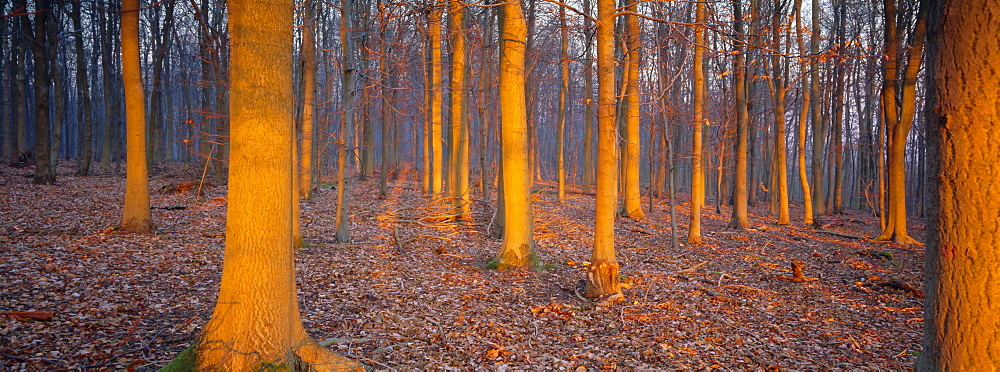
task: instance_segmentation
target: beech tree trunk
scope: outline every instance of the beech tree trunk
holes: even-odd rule
[[[74,45],[76,54],[77,74],[77,85],[80,91],[80,96],[83,113],[83,125],[81,139],[81,154],[78,163],[76,176],[87,176],[90,171],[93,154],[93,118],[91,97],[89,85],[88,71],[88,67],[83,47],[83,34],[77,34],[74,38]],[[79,2],[72,2],[72,10],[71,14],[74,30],[82,30],[81,11],[81,7]]]
[[[125,90],[127,137],[127,168],[125,201],[121,226],[124,231],[136,233],[150,233],[154,227],[150,216],[147,159],[145,109],[143,83],[141,74],[139,40],[139,0],[123,0],[121,18],[122,62],[122,73]]]
[[[459,220],[467,220],[471,219],[470,208],[471,201],[469,186],[469,124],[466,118],[466,87],[467,63],[464,6],[460,0],[449,0],[449,19],[452,53],[451,86],[451,119],[452,139],[450,163],[453,183],[449,185],[452,198],[452,213]]]
[[[707,120],[704,117],[705,86],[704,61],[705,38],[706,6],[703,1],[698,1],[696,5],[695,46],[693,69],[693,120],[691,192],[691,206],[689,230],[687,242],[694,244],[701,243],[701,210],[704,204],[705,186],[705,178],[703,169],[702,138],[703,122]]]
[[[807,126],[812,96],[806,86],[808,79],[803,77],[800,90],[802,95],[802,102],[799,117],[797,139],[797,157],[799,180],[803,195],[803,223],[806,225],[812,225],[814,221],[814,215],[812,199],[812,193],[806,165],[806,146]],[[802,23],[802,16],[801,12],[802,0],[795,0],[794,10],[795,14],[797,32],[796,37],[797,42],[803,61],[807,58],[803,37],[804,30]]]
[[[498,256],[489,265],[501,270],[515,267],[538,267],[540,263],[533,246],[531,199],[530,182],[532,173],[529,161],[527,111],[525,91],[525,64],[527,28],[520,0],[512,0],[501,5],[502,16],[500,38],[501,47],[500,54],[500,93],[502,158],[503,208],[504,219],[502,248]]]
[[[229,4],[229,12],[232,53],[231,62],[231,158],[227,219],[226,244],[219,295],[213,314],[196,343],[163,369],[168,370],[258,370],[278,367],[291,370],[363,370],[358,365],[321,347],[307,335],[301,322],[295,288],[291,206],[295,198],[292,147],[295,141],[293,120],[292,61],[293,1],[241,1]]]
[[[1000,273],[1000,222],[997,216],[997,196],[1000,192],[1000,133],[995,125],[1000,121],[1000,69],[1000,45],[996,42],[1000,31],[995,1],[977,0],[922,1],[922,6],[933,6],[927,25],[929,29],[928,72],[929,92],[926,112],[929,126],[931,201],[927,236],[924,328],[924,344],[916,364],[917,371],[947,371],[952,370],[991,371],[1000,370],[1000,313],[1000,283],[996,279]]]
[[[301,46],[303,95],[302,103],[301,141],[298,174],[298,198],[309,199],[312,195],[312,182],[313,167],[312,163],[313,151],[315,109],[314,105],[315,97],[315,83],[316,67],[314,29],[315,25],[313,5],[312,1],[307,1],[305,5],[304,26],[302,32],[302,48]]]
[[[618,149],[615,116],[614,28],[614,20],[615,0],[597,0],[597,36],[598,92],[597,108],[598,132],[596,216],[595,221],[595,239],[591,262],[586,275],[585,297],[599,297],[621,295],[619,265],[615,256],[614,225],[618,188],[617,153]]]
[[[565,7],[559,7],[560,37],[560,74],[558,112],[556,135],[557,185],[557,190],[558,202],[565,203],[566,172],[565,159],[565,132],[567,117],[567,104],[569,84],[568,43],[568,30],[566,24],[566,18]]]
[[[49,95],[52,82],[50,71],[48,50],[56,40],[48,41],[48,30],[50,26],[51,6],[50,0],[37,0],[36,4],[35,18],[33,28],[27,15],[21,17],[23,31],[29,34],[29,43],[32,47],[33,55],[33,66],[35,110],[35,136],[34,157],[36,162],[35,166],[34,179],[34,184],[55,184],[56,176],[51,166],[50,151],[51,145],[50,138],[52,125],[50,121],[50,99]]]
[[[431,162],[431,193],[434,198],[442,196],[444,184],[443,149],[444,144],[442,111],[443,101],[443,77],[441,39],[443,4],[439,3],[447,0],[434,0],[432,4],[429,22],[430,57],[431,61],[430,76],[430,140]]]
[[[735,174],[733,178],[733,185],[734,191],[733,200],[732,219],[729,226],[738,229],[747,229],[749,225],[748,215],[747,162],[749,128],[748,103],[746,80],[747,69],[745,65],[746,59],[743,46],[744,34],[743,15],[739,0],[733,0],[732,4],[734,12],[734,29],[736,33],[736,55],[734,59],[734,93],[736,102],[737,124]],[[722,168],[720,159],[720,174]]]
[[[591,60],[591,43],[587,42],[585,47],[584,56],[583,77],[585,86],[583,99],[584,117],[585,122],[583,140],[582,191],[585,193],[590,193],[595,181],[594,154],[594,128],[593,75],[593,63]],[[591,13],[591,0],[583,0],[584,13],[589,16]],[[590,29],[591,20],[585,19],[585,29]]]

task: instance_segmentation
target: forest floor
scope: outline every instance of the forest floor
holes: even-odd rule
[[[704,208],[704,244],[671,246],[667,199],[655,200],[653,212],[641,221],[622,219],[616,224],[616,247],[622,275],[631,286],[621,303],[595,305],[573,293],[584,273],[592,249],[594,196],[570,191],[565,204],[557,203],[554,189],[542,182],[533,196],[536,249],[546,269],[497,272],[483,267],[499,250],[500,242],[486,237],[492,209],[484,200],[475,202],[473,223],[435,222],[446,210],[430,206],[413,180],[394,181],[389,197],[379,200],[377,178],[350,182],[352,244],[333,244],[335,193],[324,185],[316,198],[302,202],[303,236],[309,246],[296,250],[299,303],[306,330],[333,350],[376,369],[567,369],[614,370],[655,369],[908,369],[919,351],[922,328],[922,284],[923,246],[878,243],[821,232],[802,226],[800,208],[792,207],[793,225],[777,226],[762,202],[752,212],[750,231],[729,229],[729,209]],[[148,370],[164,365],[192,342],[211,314],[218,288],[224,244],[225,187],[205,187],[204,194],[163,192],[163,187],[198,178],[201,170],[176,164],[152,169],[151,201],[157,234],[139,235],[114,232],[123,204],[124,175],[104,172],[92,177],[73,177],[69,162],[63,162],[56,186],[31,185],[30,169],[0,168],[0,311],[54,311],[54,317],[47,321],[0,315],[0,370],[109,369]],[[827,229],[851,235],[874,236],[879,223],[858,211],[827,218]],[[688,205],[684,195],[676,210],[680,241],[687,235]],[[787,281],[795,259],[804,262],[804,274],[817,280]],[[914,220],[911,235],[922,237],[923,222]]]

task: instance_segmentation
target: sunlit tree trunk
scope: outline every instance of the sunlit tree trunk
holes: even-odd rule
[[[704,63],[706,8],[705,2],[700,0],[696,4],[695,47],[693,69],[693,119],[691,201],[691,208],[689,230],[687,243],[701,243],[701,210],[704,204],[705,184],[705,178],[703,169],[702,148],[702,132],[704,117],[705,84]]]
[[[567,117],[567,104],[569,84],[568,41],[568,31],[566,23],[566,15],[564,7],[559,7],[560,37],[561,41],[560,52],[560,79],[556,141],[557,179],[557,190],[558,202],[565,203],[566,170],[565,161],[565,132]]]
[[[598,94],[597,105],[598,133],[596,214],[595,219],[595,239],[591,262],[586,275],[585,296],[590,297],[616,296],[621,294],[619,268],[615,253],[614,224],[618,189],[617,152],[617,134],[615,119],[614,25],[615,0],[597,0],[597,36]]]
[[[736,34],[736,55],[734,59],[734,88],[733,92],[735,96],[737,117],[737,127],[735,163],[735,174],[733,178],[734,190],[733,200],[732,219],[729,226],[734,228],[745,229],[749,227],[748,213],[747,164],[749,121],[747,102],[746,71],[743,41],[745,37],[744,33],[743,16],[740,0],[733,0],[732,4],[734,12],[734,30]]]
[[[1000,303],[997,299],[1000,283],[996,279],[1000,273],[1000,221],[997,217],[997,196],[1000,192],[1000,135],[996,123],[1000,122],[1000,74],[997,63],[1000,58],[1000,44],[996,43],[1000,30],[994,1],[977,0],[923,1],[922,7],[933,4],[929,20],[928,81],[930,86],[927,103],[929,131],[931,202],[927,236],[923,349],[918,357],[916,367],[917,371],[1000,371]]]
[[[123,230],[136,233],[149,233],[153,228],[150,214],[146,139],[146,131],[143,82],[141,74],[139,42],[139,0],[124,0],[122,4],[121,23],[122,55],[122,73],[125,91],[127,134],[127,174],[124,210],[121,225]]]
[[[530,182],[532,173],[528,159],[528,143],[527,112],[525,90],[525,62],[527,29],[523,11],[519,0],[512,0],[501,5],[500,60],[500,92],[502,159],[503,206],[504,220],[503,241],[500,254],[491,262],[491,266],[502,270],[519,266],[538,267],[539,260],[533,249],[532,219]]]
[[[640,62],[640,32],[637,11],[637,6],[635,2],[630,2],[625,11],[631,12],[625,15],[625,54],[624,59],[626,84],[623,99],[624,119],[624,149],[621,165],[623,173],[623,190],[622,215],[641,220],[645,216],[641,205],[640,184],[640,128],[639,74]]]
[[[307,335],[301,322],[295,287],[291,225],[293,217],[291,205],[298,191],[293,188],[293,164],[296,160],[291,150],[295,140],[293,118],[292,63],[293,1],[262,1],[229,3],[229,29],[231,36],[231,152],[226,229],[226,244],[219,295],[213,314],[195,345],[178,356],[165,370],[259,370],[273,368],[296,370],[361,370],[358,365],[321,347]]]
[[[785,225],[790,224],[787,161],[785,109],[785,99],[787,90],[784,78],[784,71],[782,57],[776,52],[771,56],[772,78],[772,88],[774,104],[773,110],[775,123],[775,159],[777,182],[778,212],[778,225]],[[775,0],[774,4],[775,10],[772,17],[772,41],[775,51],[781,51],[781,41],[780,29],[782,16],[781,7],[781,0]]]
[[[352,152],[350,144],[351,131],[354,127],[356,94],[355,81],[355,71],[352,57],[353,49],[348,29],[352,23],[353,6],[351,0],[342,0],[340,24],[340,33],[342,52],[342,83],[341,98],[342,106],[340,131],[339,135],[337,189],[336,237],[337,241],[341,243],[346,243],[350,241],[350,236],[348,228],[348,199],[346,178],[349,158]]]
[[[312,2],[307,0],[305,5],[304,26],[302,32],[302,45],[301,49],[302,69],[303,98],[301,130],[301,139],[298,181],[298,197],[307,199],[311,197],[312,187],[312,167],[315,107],[314,109],[316,64],[315,53],[314,24],[314,12]]]
[[[918,19],[912,36],[913,44],[906,54],[905,64],[900,88],[898,73],[903,61],[896,56],[901,44],[895,21],[896,10],[894,0],[885,0],[886,54],[883,94],[884,115],[888,139],[887,165],[888,197],[886,226],[882,233],[874,240],[888,240],[902,244],[917,243],[907,232],[905,169],[905,156],[907,137],[912,126],[915,113],[916,81],[923,54],[923,48],[926,25],[924,15],[927,7],[923,5],[918,13]],[[900,89],[900,95],[897,100],[897,89]]]
[[[449,0],[449,19],[452,52],[451,91],[451,125],[453,142],[451,148],[450,170],[453,174],[453,182],[450,186],[453,207],[452,213],[459,220],[469,220],[471,216],[469,207],[471,203],[469,184],[469,125],[466,119],[466,107],[465,107],[467,64],[464,6],[460,0]]]
[[[810,109],[810,101],[812,98],[809,91],[805,86],[807,80],[804,76],[801,85],[802,103],[799,116],[797,142],[797,159],[800,184],[803,194],[803,223],[810,226],[814,221],[812,194],[806,166],[806,143],[808,116]],[[807,56],[803,38],[804,29],[802,23],[802,19],[801,10],[802,0],[795,0],[794,8],[796,23],[796,39],[803,61]]]
[[[435,198],[441,196],[444,191],[443,187],[444,167],[443,148],[444,144],[442,118],[443,92],[443,78],[441,36],[443,6],[442,2],[447,0],[434,0],[432,4],[429,22],[429,32],[431,67],[430,91],[431,95],[430,104],[430,140],[431,162],[431,193]]]

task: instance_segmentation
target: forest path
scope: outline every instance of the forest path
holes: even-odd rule
[[[474,221],[457,223],[439,221],[444,208],[429,207],[416,182],[396,180],[387,199],[377,199],[377,176],[365,182],[350,182],[352,244],[333,244],[335,195],[327,185],[302,207],[303,236],[309,245],[296,251],[300,309],[308,332],[335,351],[376,368],[511,367],[535,369],[727,368],[732,369],[788,368],[805,369],[861,368],[908,369],[920,348],[922,299],[906,285],[921,287],[924,248],[856,240],[813,231],[794,220],[802,212],[793,206],[793,226],[776,226],[762,203],[751,211],[752,231],[726,229],[730,214],[705,208],[705,243],[671,248],[666,200],[658,200],[644,221],[621,220],[616,226],[616,242],[622,275],[633,288],[624,290],[625,302],[597,307],[573,294],[589,258],[592,239],[593,196],[569,192],[566,205],[555,203],[555,190],[542,183],[533,195],[536,249],[547,270],[495,272],[482,267],[499,250],[500,242],[485,237],[493,209],[475,194]],[[154,209],[153,218],[160,233],[153,235],[121,234],[107,228],[118,223],[125,184],[123,175],[73,176],[69,162],[64,162],[57,186],[31,186],[28,169],[0,168],[0,287],[0,311],[56,311],[51,322],[0,316],[0,369],[36,370],[81,367],[154,369],[170,360],[193,340],[210,315],[217,291],[224,239],[225,187],[210,187],[201,199],[189,194],[153,194],[153,207],[185,207],[181,209]],[[878,222],[857,212],[831,219],[828,228],[847,234],[873,236]],[[198,170],[173,165],[154,169],[151,190],[197,177]],[[787,280],[792,259],[804,262],[806,276],[819,279],[800,283]],[[677,212],[681,241],[686,234],[688,205],[682,200]],[[912,235],[923,236],[919,225]]]

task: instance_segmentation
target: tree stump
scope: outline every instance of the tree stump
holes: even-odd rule
[[[607,261],[599,261],[594,263],[588,268],[584,296],[588,298],[596,298],[619,294],[621,294],[619,272],[619,266],[617,262]]]

